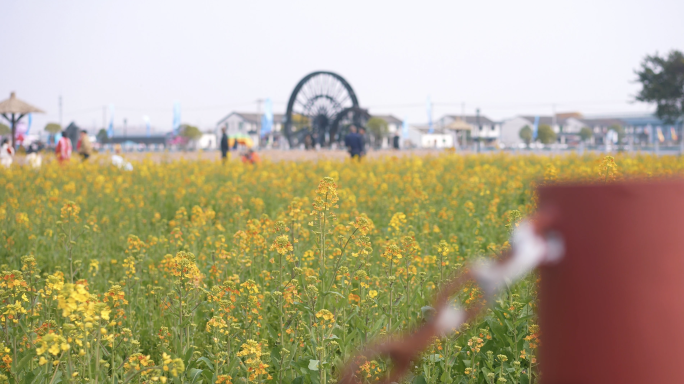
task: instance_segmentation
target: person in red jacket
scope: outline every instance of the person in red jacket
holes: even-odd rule
[[[64,131],[55,149],[55,152],[57,156],[58,161],[62,164],[69,161],[71,156],[72,148],[72,144],[65,131]]]
[[[252,148],[249,148],[246,153],[244,153],[241,157],[241,159],[243,163],[255,164],[260,162],[260,158],[258,154],[254,152]]]

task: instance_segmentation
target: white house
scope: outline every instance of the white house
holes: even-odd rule
[[[623,128],[627,125],[626,122],[618,118],[595,118],[591,119],[581,119],[582,127],[586,127],[590,128],[593,133],[593,136],[590,141],[594,144],[605,144],[605,138],[610,128],[614,126],[618,126]]]
[[[401,136],[402,124],[401,120],[392,115],[374,115],[371,117],[376,117],[384,120],[388,125],[388,133],[383,139],[381,144],[381,148],[391,148],[393,145],[392,141],[396,135]]]
[[[429,127],[425,126],[413,126],[409,126],[409,134],[407,139],[405,138],[401,140],[402,147],[407,148],[450,148],[454,146],[453,133],[445,129],[433,129],[432,133],[429,132]]]
[[[225,127],[229,135],[240,134],[248,134],[257,147],[259,144],[260,132],[261,130],[262,114],[254,113],[236,112],[232,112],[217,123],[216,130],[216,134],[220,135],[221,130]],[[273,132],[280,132],[284,124],[284,114],[274,114],[273,119]]]
[[[501,132],[501,123],[496,122],[482,115],[446,115],[435,122],[435,128],[445,129],[452,132],[452,141],[458,138],[461,144],[465,144],[467,134],[469,131],[470,140],[478,140],[484,143],[494,145],[498,142]]]
[[[520,116],[515,116],[517,117],[510,118],[503,121],[501,128],[500,142],[506,147],[518,147],[522,145],[525,145],[524,141],[520,138],[519,133],[523,127],[528,126],[532,129],[533,127],[533,121],[532,123],[524,117]]]
[[[518,116],[504,120],[501,129],[501,143],[508,147],[518,147],[524,145],[524,141],[520,138],[519,134],[521,129],[527,125],[530,129],[534,129],[535,120],[537,120],[538,126],[543,125],[549,125],[558,136],[557,140],[561,143],[575,143],[579,142],[579,133],[582,127],[586,126],[579,113],[568,113],[566,114],[558,114],[555,116]]]
[[[214,150],[218,148],[217,135],[214,131],[203,131],[201,136],[197,143],[197,148],[205,150]]]

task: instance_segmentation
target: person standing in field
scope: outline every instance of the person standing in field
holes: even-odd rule
[[[360,126],[359,130],[359,134],[358,132],[360,143],[360,150],[359,157],[362,157],[366,155],[366,150],[365,146],[366,142],[366,133],[364,128]]]
[[[225,163],[229,149],[229,142],[226,127],[222,127],[222,134],[220,143],[220,147],[222,160]]]
[[[362,152],[363,146],[362,140],[361,136],[357,132],[357,127],[351,124],[350,128],[350,132],[345,138],[345,144],[352,159],[356,158],[360,158]]]
[[[62,131],[62,136],[56,146],[55,151],[58,161],[62,164],[69,161],[71,157],[72,149],[72,145],[71,141],[68,137],[66,131]]]
[[[10,143],[9,144],[9,139],[5,138],[2,142],[0,149],[0,164],[5,167],[8,168],[11,166],[15,152]]]
[[[88,160],[92,153],[92,145],[86,131],[82,129],[80,136],[77,146],[78,153],[82,156],[83,161]]]

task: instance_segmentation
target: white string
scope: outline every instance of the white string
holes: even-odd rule
[[[545,238],[538,234],[530,221],[523,221],[514,231],[511,237],[512,253],[510,258],[503,263],[497,263],[492,260],[483,260],[476,263],[470,269],[487,297],[492,297],[502,288],[524,277],[544,261],[553,262],[559,261],[564,252],[564,245],[561,237],[555,233]],[[442,335],[449,333],[459,328],[466,319],[466,313],[459,307],[447,306],[440,311],[435,323],[438,333]]]
[[[442,336],[452,332],[458,329],[462,325],[466,318],[466,314],[461,308],[457,307],[449,306],[445,306],[447,307],[440,311],[436,320],[435,324],[438,334]]]
[[[564,250],[562,242],[559,236],[544,238],[536,232],[534,226],[528,221],[523,221],[514,231],[511,238],[512,255],[505,263],[497,263],[491,260],[484,260],[475,264],[471,269],[485,293],[490,296],[495,294],[502,288],[524,277],[546,259],[557,261],[562,255]]]

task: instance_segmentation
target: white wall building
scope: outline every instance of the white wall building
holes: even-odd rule
[[[435,128],[444,129],[454,131],[451,136],[455,136],[460,130],[459,136],[469,130],[471,140],[481,140],[484,144],[497,145],[501,132],[501,123],[496,122],[482,115],[446,115],[435,122]],[[463,144],[463,137],[459,137],[459,141]],[[450,127],[458,127],[461,129],[450,129]],[[468,128],[465,127],[467,124]]]
[[[228,135],[241,134],[248,134],[253,141],[255,146],[259,146],[260,133],[261,129],[262,115],[257,113],[232,112],[217,123],[216,130],[217,137],[220,137],[222,128],[226,127]],[[273,132],[280,132],[284,124],[284,114],[274,114],[273,119]]]
[[[524,146],[524,142],[519,135],[520,131],[523,127],[527,126],[534,130],[535,121],[538,117],[538,126],[543,125],[549,125],[557,135],[557,141],[561,143],[575,143],[579,142],[579,133],[581,129],[587,125],[579,113],[569,113],[569,114],[550,116],[518,116],[505,120],[501,127],[501,143],[508,147],[519,147]]]
[[[384,137],[380,146],[384,149],[387,148],[392,148],[393,144],[393,140],[396,135],[401,136],[402,124],[401,120],[392,115],[374,115],[371,117],[376,117],[384,120],[388,125],[388,134]]]
[[[217,134],[213,131],[204,131],[201,136],[196,145],[198,149],[209,150],[214,150],[218,148]]]
[[[429,132],[429,127],[425,126],[409,126],[409,134],[407,139],[403,138],[401,140],[401,144],[403,148],[435,148],[439,149],[444,148],[450,148],[454,146],[454,138],[453,133],[445,129],[433,129],[432,133]]]
[[[506,147],[519,147],[525,145],[524,141],[520,138],[519,133],[523,127],[528,126],[533,130],[533,123],[530,123],[525,117],[519,116],[515,116],[517,117],[510,118],[503,121],[501,128],[500,142]]]

